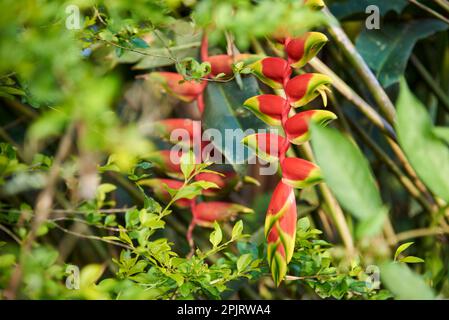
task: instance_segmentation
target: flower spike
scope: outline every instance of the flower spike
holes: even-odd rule
[[[170,72],[151,72],[150,77],[160,82],[166,91],[172,94],[179,99],[186,102],[191,102],[197,99],[205,89],[206,81],[200,83],[192,80],[186,82],[181,74]]]
[[[285,145],[286,139],[278,134],[272,133],[261,133],[259,134],[255,134],[249,135],[242,139],[242,143],[256,152],[257,156],[262,159],[268,162],[273,162],[277,161],[282,151],[282,147]]]
[[[267,249],[267,258],[275,284],[279,285],[287,273],[287,266],[293,255],[295,241],[297,213],[296,202],[293,188],[280,181],[275,189],[268,208],[265,223],[265,235],[268,244]]]
[[[316,73],[307,73],[295,77],[290,80],[287,84],[285,90],[291,104],[295,107],[300,107],[305,105],[313,100],[318,96],[321,95],[325,106],[327,105],[327,100],[326,91],[331,90],[327,87],[332,83],[331,78],[325,75]]]
[[[242,213],[254,213],[253,209],[234,203],[223,202],[217,201],[210,202],[202,202],[194,206],[192,210],[193,217],[195,224],[205,227],[212,227],[215,220],[216,221],[223,221],[228,220],[234,218],[237,214]]]
[[[310,134],[309,127],[310,123],[314,123],[323,126],[327,125],[331,121],[337,118],[335,114],[329,111],[325,110],[309,110],[307,111],[301,112],[288,119],[285,124],[285,130],[288,138],[291,143],[299,145],[306,142],[310,140]]]
[[[300,189],[309,187],[321,182],[322,181],[322,177],[320,168],[311,162],[303,159],[297,158],[285,158],[281,164],[282,176],[283,176],[282,181],[286,184],[294,188],[300,188]]]
[[[279,89],[283,88],[284,81],[290,77],[291,73],[291,69],[287,61],[281,58],[273,57],[269,57],[258,61],[250,65],[250,67],[255,75],[263,82],[274,89]]]
[[[288,60],[292,67],[296,68],[300,68],[307,64],[322,48],[326,43],[328,39],[324,34],[317,32],[307,32],[304,36],[290,40],[286,46],[286,52],[288,56]]]
[[[243,105],[249,109],[259,118],[266,123],[273,126],[281,126],[281,119],[282,111],[286,106],[287,101],[283,98],[279,96],[275,95],[267,94],[256,96],[250,98],[245,101]]]

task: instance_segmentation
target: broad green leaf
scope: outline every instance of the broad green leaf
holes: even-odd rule
[[[424,261],[424,260],[418,257],[414,256],[409,256],[399,259],[400,262],[407,263],[423,263]]]
[[[417,41],[435,33],[436,32],[446,30],[448,25],[438,20],[432,19],[424,19],[422,20],[417,20],[401,23],[385,23],[379,30],[364,30],[359,36],[356,42],[357,49],[370,67],[374,70],[377,77],[383,86],[387,87],[394,83],[398,82],[405,69],[412,50]]]
[[[408,3],[407,0],[349,0],[344,0],[342,1],[334,2],[331,4],[329,6],[330,11],[334,14],[336,18],[341,19],[359,13],[366,17],[366,8],[371,5],[375,5],[379,8],[379,12],[382,16],[390,11],[394,11],[399,14]]]
[[[91,264],[86,266],[81,270],[80,279],[80,288],[83,289],[87,288],[92,285],[96,283],[103,273],[104,269],[105,268],[101,265],[97,264]]]
[[[266,128],[266,125],[243,106],[243,102],[250,97],[260,94],[258,84],[255,78],[251,76],[246,76],[242,78],[243,87],[241,90],[235,81],[220,83],[210,82],[205,91],[205,110],[203,116],[203,121],[204,129],[217,129],[213,131],[208,131],[214,135],[218,134],[222,136],[212,141],[216,149],[222,153],[226,159],[241,176],[245,176],[246,168],[245,163],[253,153],[241,143],[247,129],[256,131],[261,128]]]
[[[396,260],[399,255],[413,244],[415,242],[409,242],[405,243],[399,246],[396,251],[394,256],[394,260]]]
[[[434,134],[432,122],[425,108],[422,104],[410,91],[404,78],[400,84],[400,94],[396,104],[397,106],[397,123],[396,128],[398,135],[399,142],[412,166],[416,171],[418,175],[429,188],[434,193],[449,203],[449,164],[449,149],[445,143]]]
[[[436,127],[433,129],[433,133],[440,139],[446,143],[449,144],[449,127]]]
[[[237,261],[237,271],[240,272],[244,271],[250,264],[252,261],[252,256],[249,252],[248,254],[244,254],[239,257]]]
[[[216,222],[214,222],[214,231],[211,232],[210,237],[210,241],[213,246],[216,247],[219,245],[222,240],[222,231],[218,223]]]
[[[396,299],[403,300],[430,300],[435,298],[435,295],[433,291],[425,282],[420,275],[413,272],[407,265],[400,263],[386,263],[380,266],[381,272],[381,278],[382,282],[394,295]]]
[[[361,229],[357,232],[359,236],[369,236],[378,233],[381,229],[386,211],[384,207],[374,178],[367,160],[355,144],[338,131],[334,129],[317,126],[312,126],[312,143],[318,164],[322,170],[325,180],[343,207],[347,210],[360,221]]]
[[[181,156],[180,163],[180,167],[185,179],[188,179],[191,175],[192,173],[195,169],[195,157],[193,153],[194,152],[188,151],[190,152],[186,152]]]
[[[243,224],[242,220],[239,220],[234,226],[232,232],[232,239],[236,239],[240,237],[242,233],[243,229]]]

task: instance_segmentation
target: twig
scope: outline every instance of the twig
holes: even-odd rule
[[[0,225],[0,230],[1,230],[7,234],[15,241],[20,245],[21,245],[21,240],[11,231],[7,228],[1,224]]]
[[[446,23],[447,24],[449,24],[449,19],[448,19],[439,13],[430,8],[423,4],[415,0],[407,0],[411,3],[417,6],[423,10],[434,16],[436,18]]]
[[[416,229],[402,232],[397,234],[396,237],[398,241],[399,242],[410,239],[415,238],[422,237],[439,235],[447,233],[449,233],[448,231],[443,229],[444,228],[423,228],[419,229]]]
[[[434,79],[434,78],[430,73],[419,60],[416,56],[412,54],[411,59],[411,61],[414,66],[425,81],[426,83],[429,87],[435,94],[441,103],[445,110],[449,112],[449,96],[445,93]]]
[[[396,111],[393,104],[379,83],[377,79],[354,46],[342,28],[337,24],[330,24],[328,29],[335,42],[342,51],[346,58],[354,68],[373,96],[382,113],[390,124],[394,123],[396,116]],[[323,11],[326,15],[335,20],[335,17],[331,14],[329,10],[325,9]]]

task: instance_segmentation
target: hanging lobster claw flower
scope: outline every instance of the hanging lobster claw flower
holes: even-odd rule
[[[279,89],[283,88],[284,81],[290,77],[291,73],[291,69],[287,61],[281,58],[273,57],[268,57],[249,65],[253,72],[258,78],[258,79],[274,89]]]
[[[205,227],[213,227],[213,223],[216,221],[225,221],[234,218],[237,214],[242,213],[254,213],[253,209],[234,203],[223,202],[217,201],[213,201],[211,202],[202,202],[194,206],[192,210],[193,217],[195,224]]]
[[[295,77],[288,81],[285,90],[291,104],[295,107],[300,107],[305,105],[316,98],[317,96],[321,95],[325,107],[327,104],[327,97],[326,92],[331,90],[327,87],[332,83],[331,78],[325,75],[316,73],[307,73]]]
[[[335,114],[329,111],[325,110],[307,110],[299,113],[288,119],[285,124],[285,130],[288,138],[291,143],[299,145],[310,140],[310,135],[309,126],[311,122],[317,124],[321,126],[325,126],[331,121],[337,118]]]
[[[181,155],[179,155],[179,159],[173,158],[176,161],[172,161],[172,156],[174,157],[177,155],[172,155],[170,150],[158,150],[149,154],[145,156],[145,160],[149,161],[158,169],[162,171],[170,177],[182,179],[183,176],[180,165],[180,159]]]
[[[326,43],[328,39],[323,33],[317,32],[307,32],[306,34],[298,38],[292,39],[287,43],[286,48],[286,52],[288,56],[288,60],[291,66],[295,68],[300,68],[307,64],[322,48]]]
[[[322,181],[322,177],[320,168],[311,162],[303,159],[297,158],[286,158],[281,162],[282,178],[282,182],[294,188],[300,188],[300,189],[309,187]]]
[[[207,57],[205,61],[210,63],[211,67],[211,75],[216,76],[219,74],[224,74],[228,76],[233,74],[232,64],[247,60],[253,55],[249,54],[238,54],[233,57],[225,54],[217,55]]]
[[[268,207],[265,223],[265,236],[267,240],[267,258],[274,281],[278,286],[287,273],[287,266],[293,256],[295,240],[296,230],[297,213],[296,202],[293,188],[280,181],[275,189]]]
[[[205,196],[215,196],[222,192],[233,188],[238,180],[237,174],[234,172],[227,172],[222,174],[209,172],[204,172],[195,176],[195,181],[204,181],[211,182],[217,185],[220,189],[212,188],[208,189],[204,189],[202,193]]]
[[[272,126],[281,126],[281,117],[282,111],[286,105],[287,101],[283,98],[279,96],[270,94],[265,94],[263,95],[255,96],[250,98],[245,101],[243,105],[249,109],[259,118],[266,123]]]
[[[246,146],[250,148],[255,151],[258,157],[268,162],[273,162],[277,161],[279,157],[283,147],[286,143],[286,139],[278,134],[272,133],[261,133],[249,135],[242,139],[242,143]]]
[[[325,7],[325,4],[323,0],[304,0],[304,3],[305,5],[313,10],[320,10]]]
[[[201,94],[204,90],[207,83],[204,81],[200,83],[192,80],[190,81],[185,81],[182,75],[172,72],[151,72],[150,77],[160,82],[164,88],[164,89],[175,96],[179,99],[186,102],[191,102],[197,99]]]
[[[171,135],[173,131],[179,129],[184,130],[186,134],[189,138],[189,142],[192,142],[195,132],[201,133],[201,124],[199,121],[195,121],[187,118],[183,119],[184,118],[174,118],[172,119],[165,119],[154,122],[154,131],[161,137],[167,139],[172,139]],[[173,143],[177,143],[180,141],[176,140],[169,140]]]
[[[153,179],[145,179],[138,181],[138,185],[143,186],[151,187],[156,197],[162,201],[168,203],[172,198],[167,188],[171,189],[176,190],[180,189],[184,183],[180,181],[171,179],[159,179],[157,178]],[[175,202],[175,205],[180,208],[186,208],[190,207],[191,201],[190,199],[182,198]]]

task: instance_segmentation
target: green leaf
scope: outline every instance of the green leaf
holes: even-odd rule
[[[393,0],[395,1],[387,0],[344,0],[342,1],[334,2],[331,4],[329,6],[330,11],[334,14],[336,18],[341,19],[352,15],[357,13],[361,13],[366,18],[366,8],[371,5],[375,5],[379,8],[379,12],[382,16],[390,11],[394,11],[399,14],[408,3],[408,0]]]
[[[243,107],[243,102],[253,96],[261,94],[256,79],[252,76],[246,76],[241,78],[243,87],[241,90],[236,82],[232,81],[224,83],[217,83],[213,82],[209,83],[205,91],[205,110],[203,116],[204,129],[214,129],[221,135],[221,139],[214,139],[212,142],[217,150],[221,152],[239,175],[244,176],[246,171],[246,167],[245,163],[253,153],[240,142],[246,134],[244,133],[246,129],[256,130],[267,127],[265,124],[248,110]],[[232,135],[225,141],[226,133],[237,133]]]
[[[147,42],[140,38],[136,37],[135,37],[131,39],[131,43],[137,48],[149,48],[149,46]]]
[[[180,162],[180,167],[185,179],[187,180],[195,169],[195,157],[193,153],[194,152],[188,151],[190,152],[184,152],[181,157]]]
[[[414,256],[409,256],[399,259],[400,262],[407,263],[423,263],[424,261],[424,260],[418,257]]]
[[[421,276],[415,273],[405,264],[393,263],[386,263],[380,266],[381,272],[381,279],[384,285],[394,294],[396,299],[403,300],[427,300],[434,299],[435,295],[432,289],[424,281]]]
[[[449,127],[434,127],[433,132],[435,135],[436,136],[447,144],[449,144]]]
[[[399,255],[413,244],[415,242],[409,242],[405,243],[399,246],[396,251],[394,256],[394,260],[396,260]]]
[[[234,226],[232,230],[232,236],[231,234],[232,239],[238,239],[241,235],[243,231],[243,224],[242,220],[239,220]]]
[[[385,23],[379,30],[364,30],[359,36],[356,42],[356,47],[369,66],[374,70],[377,77],[383,86],[387,87],[399,81],[400,77],[404,72],[409,58],[415,43],[419,40],[429,36],[436,32],[446,30],[448,25],[438,20],[432,19],[425,19],[421,20],[417,20],[401,23]]]
[[[449,203],[449,164],[449,149],[446,144],[442,141],[434,134],[432,122],[425,108],[422,104],[410,91],[404,78],[400,84],[400,93],[397,102],[397,123],[396,127],[399,142],[412,166],[416,171],[418,175],[431,191]]]
[[[239,257],[237,261],[237,271],[240,273],[244,271],[250,264],[252,261],[252,255],[248,253],[249,254],[244,254]]]
[[[210,241],[213,246],[216,247],[221,243],[222,239],[222,231],[218,223],[216,222],[214,222],[214,230],[210,235]]]
[[[312,143],[318,164],[322,170],[325,180],[343,207],[347,210],[362,223],[360,230],[357,230],[358,236],[369,236],[378,233],[381,229],[386,211],[384,207],[374,178],[367,160],[356,145],[337,130],[314,125],[312,128]]]
[[[97,264],[91,264],[86,266],[81,270],[80,279],[80,288],[82,289],[87,288],[92,285],[96,283],[103,273],[104,269],[105,268],[101,265]]]

